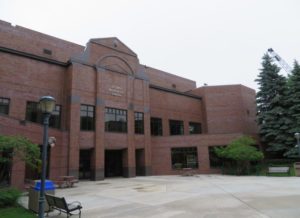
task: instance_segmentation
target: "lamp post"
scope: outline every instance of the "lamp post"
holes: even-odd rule
[[[39,108],[43,114],[43,122],[44,128],[43,137],[42,158],[42,167],[40,188],[39,207],[39,218],[44,218],[45,198],[45,188],[46,168],[47,149],[48,141],[48,134],[49,118],[55,107],[55,100],[53,97],[49,96],[44,96],[40,98],[39,104]]]
[[[300,157],[300,132],[299,134],[298,132],[294,134],[295,137],[297,141],[297,145],[296,146],[298,149],[298,154]]]

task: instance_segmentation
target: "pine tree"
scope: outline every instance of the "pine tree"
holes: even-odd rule
[[[261,69],[257,79],[255,80],[259,86],[259,90],[256,95],[257,107],[258,110],[257,117],[258,124],[260,128],[259,131],[262,143],[267,146],[267,151],[270,151],[278,155],[282,156],[288,149],[285,143],[287,132],[289,129],[289,121],[285,118],[287,118],[286,104],[285,97],[287,93],[286,78],[283,76],[279,75],[280,68],[274,64],[272,58],[267,54],[265,54],[262,59],[262,69]]]
[[[298,156],[298,149],[295,148],[295,144],[296,144],[295,140],[294,135],[296,132],[300,132],[300,66],[296,60],[294,63],[294,67],[289,78],[288,87],[288,92],[287,99],[286,99],[288,111],[287,115],[287,119],[289,123],[288,135],[286,139],[286,145],[288,146],[288,150],[285,155],[291,157]]]

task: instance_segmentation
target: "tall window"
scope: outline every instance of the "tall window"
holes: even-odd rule
[[[162,120],[161,118],[157,118],[151,117],[151,135],[156,136],[161,136],[163,135],[162,126]]]
[[[170,134],[171,135],[183,135],[184,133],[184,126],[183,121],[173,120],[169,120]]]
[[[12,160],[12,149],[0,149],[2,150],[0,153],[0,158],[7,160],[7,161],[0,162],[0,188],[4,187],[9,185],[11,180],[11,168],[10,164]]]
[[[208,147],[209,149],[209,155],[210,167],[213,168],[221,168],[223,163],[221,158],[216,155],[215,148],[218,147],[226,147],[224,146],[210,146]]]
[[[140,112],[136,112],[134,113],[135,117],[135,133],[138,134],[144,134],[144,114]]]
[[[8,116],[9,112],[9,109],[10,99],[6,98],[4,98],[0,97],[0,114],[7,114]]]
[[[189,133],[192,134],[201,134],[202,132],[201,123],[191,122],[189,122]]]
[[[29,121],[42,124],[43,123],[42,118],[42,113],[38,108],[38,103],[36,102],[27,102],[26,113],[26,120]]]
[[[95,107],[90,105],[86,105],[82,104],[80,108],[81,125],[81,130],[92,131],[95,129]]]
[[[37,102],[27,102],[26,111],[26,120],[29,121],[42,124],[43,123],[43,119],[42,112],[39,110]],[[49,127],[56,128],[60,128],[61,124],[61,105],[56,105],[54,110],[51,115],[49,121]]]
[[[198,168],[197,147],[182,147],[180,148],[173,148],[171,149],[172,167],[173,169],[192,168]]]
[[[126,133],[127,131],[127,112],[128,111],[119,109],[111,108],[105,108],[105,131],[110,132],[121,132]]]

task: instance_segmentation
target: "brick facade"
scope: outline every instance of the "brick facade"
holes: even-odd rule
[[[137,55],[117,38],[91,39],[85,47],[24,28],[0,21],[0,97],[10,98],[9,115],[0,115],[0,135],[24,135],[37,144],[42,144],[42,126],[25,120],[27,101],[33,101],[37,102],[41,96],[52,95],[61,107],[61,129],[50,128],[49,135],[56,137],[57,141],[55,148],[51,148],[49,178],[55,179],[63,175],[70,175],[79,176],[80,160],[80,151],[85,150],[90,150],[90,179],[95,180],[105,179],[105,159],[106,151],[113,150],[122,150],[122,176],[133,177],[139,169],[142,175],[179,174],[181,170],[173,170],[171,164],[171,148],[180,147],[197,147],[198,159],[198,173],[217,172],[210,168],[208,146],[226,145],[235,138],[244,134],[257,136],[257,127],[255,121],[255,91],[242,85],[208,86],[197,88],[195,82],[140,64]],[[105,107],[122,109],[127,111],[127,133],[114,133],[105,131]],[[95,131],[80,131],[80,104],[85,104],[95,106]],[[26,176],[24,163],[14,161],[12,171],[11,184],[18,187],[22,187]],[[163,136],[151,136],[150,117],[162,118]],[[184,124],[184,135],[170,136],[169,120],[181,120]],[[134,134],[134,112],[142,112],[144,116],[144,134]],[[202,123],[202,134],[189,135],[189,122]]]

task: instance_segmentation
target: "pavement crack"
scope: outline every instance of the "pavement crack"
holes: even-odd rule
[[[213,182],[208,182],[208,184],[211,184],[224,192],[237,200],[244,204],[248,207],[254,210],[261,215],[265,217],[273,218],[265,214],[261,211],[255,207],[254,207],[251,205],[247,203],[247,202],[236,196],[232,193],[228,191],[219,185],[218,185]]]

